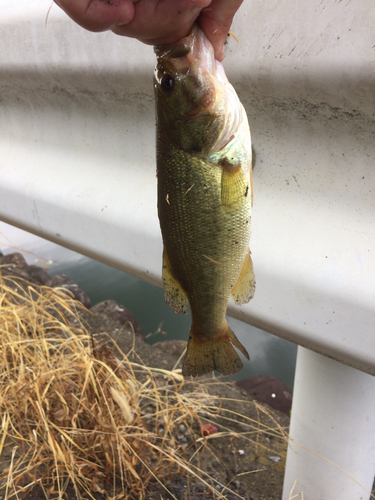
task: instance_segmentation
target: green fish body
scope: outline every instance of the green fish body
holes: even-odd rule
[[[163,280],[166,299],[175,312],[185,313],[190,303],[192,323],[182,374],[196,376],[216,370],[225,375],[235,373],[242,368],[242,363],[232,344],[248,358],[248,353],[227,324],[226,311],[230,294],[237,305],[248,302],[254,296],[255,282],[249,246],[252,198],[250,132],[245,111],[233,88],[226,79],[222,66],[214,59],[212,46],[199,28],[195,25],[191,34],[173,46],[156,47],[157,61],[154,80],[157,108],[157,143],[158,211],[164,245],[163,264]]]

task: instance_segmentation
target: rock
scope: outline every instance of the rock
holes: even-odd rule
[[[108,317],[118,322],[122,326],[127,324],[125,323],[130,323],[133,329],[136,336],[145,342],[145,335],[134,314],[123,306],[119,304],[113,300],[107,300],[97,304],[91,308],[91,311],[99,314],[103,314]]]
[[[65,275],[56,275],[48,284],[49,287],[55,288],[59,287],[64,288],[68,290],[73,293],[75,299],[81,302],[87,309],[91,309],[91,301],[89,297],[83,289],[77,284]]]
[[[236,382],[237,386],[244,390],[256,400],[261,403],[265,403],[273,408],[288,414],[290,413],[292,402],[292,394],[290,390],[283,382],[272,376],[256,376],[248,378]]]
[[[236,465],[231,468],[231,469],[233,473],[237,475],[238,474],[241,472],[241,467],[237,465]]]
[[[18,253],[19,252],[15,252],[2,256],[1,259],[1,264],[22,269],[26,268],[29,266],[28,265],[22,254]]]
[[[181,358],[182,355],[187,346],[187,342],[182,340],[164,340],[166,341],[161,341],[154,344],[153,343],[153,347],[155,347],[159,350],[164,350],[162,351],[167,352],[171,355],[176,358],[176,361]],[[181,368],[183,359],[182,358],[180,362],[176,368]]]
[[[41,267],[36,265],[32,265],[28,266],[27,271],[30,277],[30,280],[40,285],[47,285],[51,282],[52,278],[47,271]]]
[[[3,267],[2,272],[3,276],[16,277],[22,278],[26,281],[37,285],[48,284],[51,278],[47,272],[39,266],[29,266],[23,256],[19,253],[16,252],[5,255],[0,258],[0,262]],[[20,286],[25,288],[26,284],[20,282]]]

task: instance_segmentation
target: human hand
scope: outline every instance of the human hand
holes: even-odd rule
[[[196,19],[214,47],[215,57],[221,62],[224,58],[224,44],[235,13],[241,4],[243,0],[55,0],[56,4],[60,7],[76,22],[81,26],[91,31],[101,31],[112,30],[115,34],[136,38],[142,42],[151,45],[160,45],[173,43],[188,35]]]

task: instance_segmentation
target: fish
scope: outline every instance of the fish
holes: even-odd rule
[[[221,63],[215,60],[212,45],[196,23],[189,35],[174,44],[154,47],[157,61],[154,73],[154,82],[156,109],[156,155],[158,187],[158,213],[163,242],[163,259],[162,276],[166,301],[176,313],[186,313],[189,303],[192,321],[182,371],[183,376],[200,376],[215,370],[226,376],[237,372],[244,366],[234,346],[249,360],[249,354],[227,323],[226,312],[230,295],[238,306],[246,303],[253,297],[255,290],[255,278],[249,246],[253,192],[252,183],[252,153],[250,132],[246,112],[233,87],[228,81]]]

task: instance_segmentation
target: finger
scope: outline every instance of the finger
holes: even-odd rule
[[[54,0],[57,5],[72,19],[79,25],[88,30],[97,32],[111,29],[119,24],[128,24],[133,20],[135,12],[134,4],[132,0]]]
[[[142,0],[138,1],[135,6],[136,13],[133,21],[129,24],[125,26],[116,26],[112,31],[119,35],[128,36],[137,38],[144,43],[151,45],[161,45],[173,43],[188,35],[195,21],[203,8],[210,4],[211,0],[162,0],[158,1]]]
[[[225,55],[224,45],[234,17],[243,0],[213,0],[209,7],[203,10],[198,18],[198,22],[213,46],[216,59],[222,61]]]

